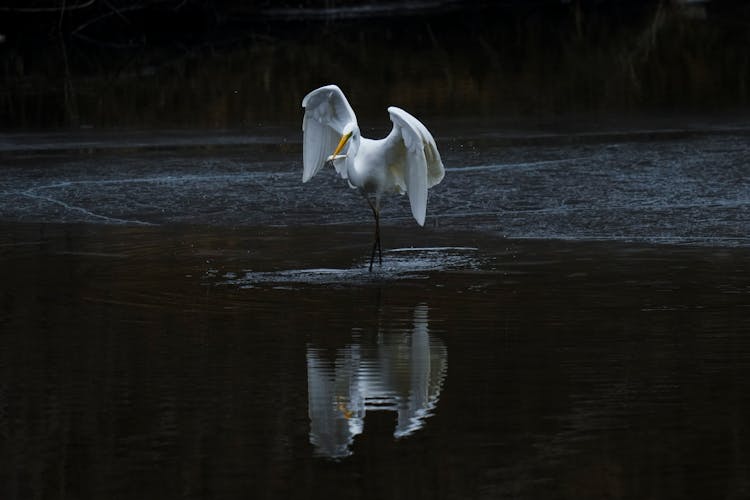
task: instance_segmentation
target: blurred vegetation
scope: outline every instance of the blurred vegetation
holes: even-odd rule
[[[750,8],[742,2],[710,2],[692,11],[677,2],[510,2],[499,4],[444,2],[437,8],[404,12],[397,9],[368,17],[358,11],[346,11],[351,2],[308,2],[298,11],[282,2],[185,2],[158,0],[121,4],[69,0],[67,6],[80,9],[23,13],[6,6],[0,15],[0,126],[4,129],[56,128],[70,126],[115,127],[194,127],[249,128],[259,124],[297,123],[301,115],[300,102],[305,93],[321,84],[336,83],[346,92],[360,116],[383,115],[386,104],[402,105],[420,116],[479,117],[639,111],[712,111],[744,109],[750,101]]]

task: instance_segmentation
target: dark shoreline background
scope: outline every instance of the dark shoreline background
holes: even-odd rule
[[[304,9],[295,9],[301,2],[219,2],[143,0],[139,2],[71,3],[64,13],[40,1],[32,4],[40,11],[24,11],[14,3],[0,11],[0,61],[0,128],[10,130],[70,127],[183,128],[246,128],[299,121],[301,97],[311,88],[335,81],[347,92],[361,118],[382,115],[383,103],[396,103],[422,117],[545,117],[575,113],[597,113],[738,112],[750,102],[750,7],[746,2],[716,0],[687,6],[678,2],[606,1],[412,2],[412,8],[378,2],[302,2]]]

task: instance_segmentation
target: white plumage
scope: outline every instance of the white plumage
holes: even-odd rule
[[[343,92],[334,84],[315,89],[303,98],[302,105],[305,109],[303,121],[303,182],[307,182],[327,163],[331,163],[341,177],[348,180],[350,187],[358,189],[366,197],[375,217],[376,228],[370,270],[376,247],[380,254],[379,221],[380,201],[383,194],[392,193],[408,194],[412,213],[418,224],[424,225],[428,195],[426,191],[444,178],[444,168],[434,138],[422,123],[404,110],[392,106],[387,109],[394,127],[384,139],[374,140],[361,137],[356,117]]]

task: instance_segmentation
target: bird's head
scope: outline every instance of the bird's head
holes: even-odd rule
[[[341,138],[336,148],[331,157],[334,158],[340,153],[350,139],[354,136],[358,136],[358,128],[356,124],[350,122],[344,127]]]

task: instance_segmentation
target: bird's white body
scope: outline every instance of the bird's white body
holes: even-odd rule
[[[312,91],[301,101],[305,111],[303,122],[304,141],[303,146],[304,167],[303,172],[303,182],[309,181],[326,163],[331,162],[341,176],[348,180],[350,186],[359,190],[367,196],[374,196],[377,223],[381,195],[391,193],[408,194],[413,215],[418,224],[423,225],[425,221],[428,189],[441,181],[444,175],[444,168],[433,137],[423,124],[411,115],[396,106],[387,108],[394,127],[386,138],[375,140],[361,137],[355,114],[340,89],[333,84]],[[347,146],[344,156],[337,154]]]
[[[401,164],[394,148],[388,147],[388,141],[394,139],[390,136],[377,140],[365,138],[360,139],[359,144],[351,142],[345,159],[336,161],[344,161],[346,170],[346,177],[349,181],[351,187],[360,189],[367,194],[373,194],[377,196],[394,193],[403,194],[405,190],[402,177],[399,173],[397,165]]]

